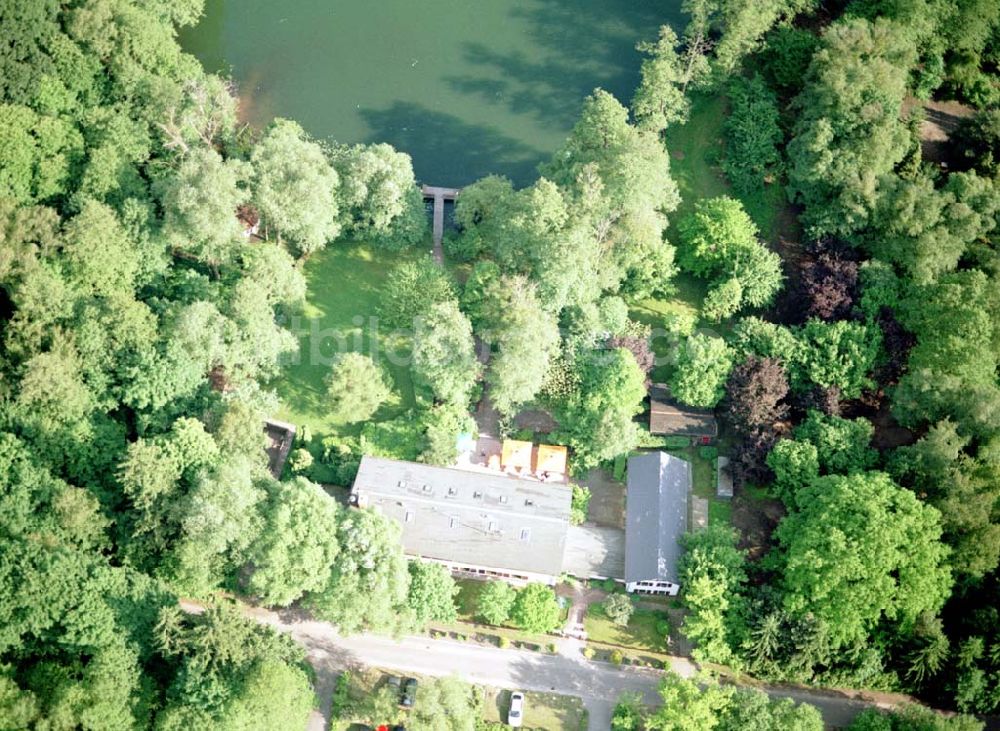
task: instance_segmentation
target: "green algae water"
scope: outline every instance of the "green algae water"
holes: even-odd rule
[[[534,180],[537,165],[561,144],[577,117],[583,98],[596,87],[603,87],[627,104],[637,83],[641,57],[635,49],[636,41],[655,38],[660,24],[680,25],[679,0],[244,0],[207,0],[203,21],[182,34],[181,43],[210,70],[229,73],[238,82],[243,118],[261,126],[277,115],[297,120],[315,137],[348,143],[385,141],[412,155],[418,179],[433,185],[461,186],[490,173],[505,174],[522,186]]]

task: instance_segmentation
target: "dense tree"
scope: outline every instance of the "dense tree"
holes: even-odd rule
[[[831,323],[810,319],[797,334],[802,344],[799,354],[798,368],[793,369],[792,386],[801,390],[806,382],[826,388],[837,387],[845,400],[858,397],[862,390],[873,386],[870,376],[879,350],[880,341],[878,332],[864,324],[843,320]]]
[[[801,288],[808,301],[806,316],[827,321],[845,319],[850,314],[856,298],[858,279],[858,264],[834,249],[821,251],[816,257],[803,262],[801,273]]]
[[[724,396],[723,388],[732,367],[732,353],[722,339],[700,334],[695,334],[688,338],[681,347],[677,356],[674,373],[670,380],[671,393],[683,403],[700,407],[714,407]]]
[[[479,375],[480,366],[476,356],[471,324],[453,299],[433,304],[419,324],[413,342],[413,372],[415,380],[429,388],[438,401],[459,406],[467,406],[472,389]]]
[[[340,180],[339,196],[343,226],[359,237],[374,237],[379,244],[394,250],[417,243],[427,228],[427,219],[422,195],[415,181],[411,158],[387,144],[338,146],[329,153]]]
[[[971,117],[959,121],[956,131],[949,135],[949,143],[955,153],[960,169],[972,169],[983,176],[994,176],[1000,168],[1000,106],[979,111]]]
[[[666,25],[660,28],[657,41],[638,44],[637,49],[648,56],[642,63],[640,70],[641,80],[632,101],[632,110],[640,128],[659,133],[673,124],[686,122],[690,111],[690,103],[684,92],[690,80],[689,73],[678,52],[679,40],[674,30]]]
[[[560,608],[554,592],[550,587],[539,583],[531,583],[518,591],[511,613],[511,619],[519,628],[532,633],[547,633],[557,629],[560,619]]]
[[[472,686],[457,677],[448,677],[422,681],[418,688],[413,709],[407,719],[407,727],[416,731],[474,731],[480,722],[482,713],[481,700]]]
[[[774,473],[774,487],[778,497],[787,505],[794,507],[798,490],[812,483],[819,475],[820,466],[817,447],[811,442],[789,439],[781,439],[776,442],[766,458],[767,464]]]
[[[559,409],[560,433],[574,450],[576,463],[582,469],[627,453],[638,444],[639,434],[633,419],[642,409],[642,402],[646,394],[645,377],[629,351],[620,348],[612,351],[596,351],[579,356],[580,372],[579,386]]]
[[[286,606],[297,600],[306,592],[319,591],[328,583],[333,564],[340,549],[336,541],[338,521],[337,503],[317,485],[300,477],[287,483],[270,485],[269,498],[265,513],[266,525],[252,551],[253,572],[248,583],[248,589],[269,605]]]
[[[761,39],[773,26],[782,21],[788,21],[799,13],[811,11],[818,4],[813,0],[770,0],[763,2],[748,4],[737,0],[722,0],[711,5],[713,11],[712,22],[720,28],[721,35],[714,49],[715,65],[721,74],[730,74],[736,70],[745,56],[759,46]]]
[[[916,335],[916,344],[910,352],[907,371],[900,379],[892,398],[893,415],[905,426],[913,427],[950,417],[967,433],[989,437],[1000,429],[1000,393],[995,376],[997,363],[995,323],[988,314],[996,308],[997,288],[986,274],[976,269],[944,275],[934,284],[910,287],[898,311],[901,324]]]
[[[423,625],[430,621],[450,623],[456,619],[455,597],[459,591],[449,570],[440,564],[414,560],[409,562],[409,570],[410,578],[407,602],[418,624]]]
[[[698,201],[693,213],[679,223],[680,239],[679,262],[683,268],[699,276],[713,280],[713,288],[706,299],[706,308],[715,320],[730,316],[745,306],[761,307],[769,304],[779,289],[783,278],[779,257],[757,241],[757,228],[738,201],[727,196]]]
[[[863,417],[852,420],[824,414],[815,410],[809,410],[806,419],[793,431],[797,440],[809,442],[816,448],[819,466],[825,473],[845,473],[860,472],[872,467],[878,457],[869,446],[874,432],[874,426]]]
[[[898,265],[914,280],[921,283],[931,283],[940,275],[954,269],[967,249],[994,229],[1000,207],[1000,192],[989,178],[981,178],[973,173],[953,173],[939,191],[930,176],[923,173],[912,178],[889,175],[879,182],[879,198],[871,217],[871,231],[863,237],[867,249],[876,257]]]
[[[412,328],[416,317],[425,317],[434,304],[450,301],[455,298],[454,284],[447,274],[429,256],[416,259],[404,259],[389,272],[376,313],[384,326],[392,328]]]
[[[902,33],[890,22],[853,19],[829,25],[823,36],[821,45],[812,58],[804,90],[795,103],[799,113],[788,148],[790,196],[806,206],[805,221],[815,232],[850,233],[865,224],[876,201],[878,180],[902,160],[909,143],[908,130],[899,117],[913,51]]]
[[[345,633],[359,629],[385,630],[407,625],[405,610],[409,576],[399,541],[400,525],[370,510],[359,509],[345,512],[338,521],[337,538],[341,551],[332,567],[330,580],[324,588],[306,596],[306,604],[322,618],[334,623]]]
[[[734,366],[729,375],[726,386],[725,416],[732,427],[739,435],[748,435],[760,429],[773,429],[776,423],[787,417],[788,407],[784,400],[788,394],[789,388],[786,373],[780,362],[773,358],[762,358],[751,354],[745,361]]]
[[[797,508],[780,523],[777,534],[781,550],[785,609],[797,615],[810,614],[828,623],[829,640],[834,649],[866,638],[884,618],[906,631],[923,611],[936,612],[945,601],[952,581],[946,562],[947,548],[940,543],[940,514],[934,508],[921,504],[911,492],[899,487],[882,473],[860,473],[849,476],[820,477],[798,492]]]
[[[285,119],[278,119],[269,126],[261,140],[254,148],[251,160],[254,173],[254,200],[259,208],[268,233],[272,227],[279,241],[286,239],[304,257],[322,248],[341,231],[338,221],[338,195],[339,177],[327,160],[320,145],[309,139],[299,124]]]
[[[994,569],[1000,560],[1000,521],[996,520],[994,507],[1000,494],[1000,482],[996,478],[997,457],[993,449],[982,449],[974,458],[966,450],[972,439],[959,433],[958,424],[946,419],[932,426],[914,445],[899,448],[893,455],[890,467],[895,476],[942,511],[942,523],[946,540],[953,548],[952,564],[956,571],[979,577]]]
[[[736,547],[737,536],[733,530],[719,525],[714,525],[687,535],[682,540],[685,550],[679,567],[685,605],[688,609],[682,629],[686,637],[696,644],[695,657],[707,662],[734,663],[736,659],[731,650],[740,631],[739,617],[742,609],[741,593],[747,578],[745,568],[745,554]]]
[[[588,215],[595,239],[602,252],[599,269],[606,281],[650,292],[664,288],[672,274],[672,249],[662,241],[667,215],[677,207],[679,200],[676,184],[671,177],[669,157],[655,133],[638,129],[628,124],[628,111],[607,92],[597,90],[585,100],[581,116],[564,145],[542,169],[543,174],[575,197]]]
[[[559,339],[557,324],[554,317],[543,309],[535,285],[522,277],[503,278],[491,281],[482,306],[480,336],[499,350],[491,358],[486,376],[492,402],[501,413],[514,414],[519,406],[531,400],[541,389],[552,356]]]
[[[477,616],[486,623],[498,626],[503,624],[509,619],[517,595],[515,589],[505,581],[489,581],[482,588],[477,597]]]
[[[661,681],[659,691],[663,704],[646,717],[644,728],[653,731],[692,731],[704,729],[708,730],[718,728],[718,713],[729,703],[729,691],[713,683],[708,683],[703,690],[694,680],[683,678],[671,672],[667,672]]]
[[[355,422],[368,420],[391,393],[383,370],[368,356],[354,352],[340,354],[335,360],[325,381],[327,395],[330,401],[330,413],[333,418],[347,422]]]
[[[231,263],[238,251],[242,235],[236,215],[237,207],[250,196],[243,184],[248,174],[246,163],[234,159],[224,160],[214,149],[198,147],[181,160],[177,168],[164,178],[160,186],[160,197],[164,212],[164,229],[175,250],[187,254],[212,267]]]
[[[783,141],[783,134],[779,124],[779,111],[776,97],[759,75],[750,79],[736,78],[729,86],[730,112],[724,125],[727,148],[722,167],[734,188],[740,193],[749,194],[763,189],[764,185],[775,181],[780,173],[781,156],[777,148]]]

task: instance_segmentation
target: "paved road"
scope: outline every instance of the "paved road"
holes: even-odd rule
[[[362,665],[380,667],[400,672],[436,676],[456,674],[471,682],[504,688],[554,692],[581,697],[590,714],[590,729],[603,731],[609,728],[611,714],[616,698],[625,691],[636,691],[655,703],[660,671],[639,668],[620,668],[604,663],[586,661],[579,652],[583,645],[571,639],[560,640],[559,655],[497,648],[417,636],[398,639],[366,634],[342,637],[328,623],[298,618],[283,617],[272,611],[247,607],[247,614],[290,635],[306,647],[309,659],[317,673],[317,691],[322,705],[311,721],[308,731],[323,731],[334,679],[345,668]],[[838,694],[788,688],[769,687],[764,689],[772,698],[791,698],[797,702],[809,702],[819,708],[828,727],[844,726],[872,703]],[[691,677],[697,670],[686,658],[672,659],[672,670],[685,677]],[[187,611],[199,611],[200,607],[192,603],[181,603]]]

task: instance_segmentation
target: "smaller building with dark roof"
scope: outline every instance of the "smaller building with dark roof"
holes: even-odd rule
[[[678,565],[682,549],[679,541],[688,528],[688,504],[692,481],[691,463],[660,451],[631,456],[628,461],[627,476],[625,549],[625,576],[626,590],[631,593],[676,595],[680,589]]]
[[[689,438],[695,443],[706,444],[714,442],[718,435],[718,425],[713,411],[698,409],[681,404],[672,398],[669,388],[663,384],[654,384],[650,389],[650,416],[649,429],[651,434],[658,435],[681,436]]]

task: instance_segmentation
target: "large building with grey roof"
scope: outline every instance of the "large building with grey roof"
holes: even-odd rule
[[[688,528],[688,503],[692,480],[691,463],[659,451],[631,456],[628,461],[627,472],[625,554],[625,574],[626,590],[631,593],[676,595],[681,587],[678,566],[681,550],[680,540]]]
[[[456,573],[485,578],[501,578],[515,583],[530,582],[555,583],[562,571],[572,493],[569,485],[518,478],[500,473],[479,472],[366,456],[362,460],[351,494],[352,504],[362,508],[370,508],[399,522],[402,527],[402,542],[405,555],[444,564]]]

